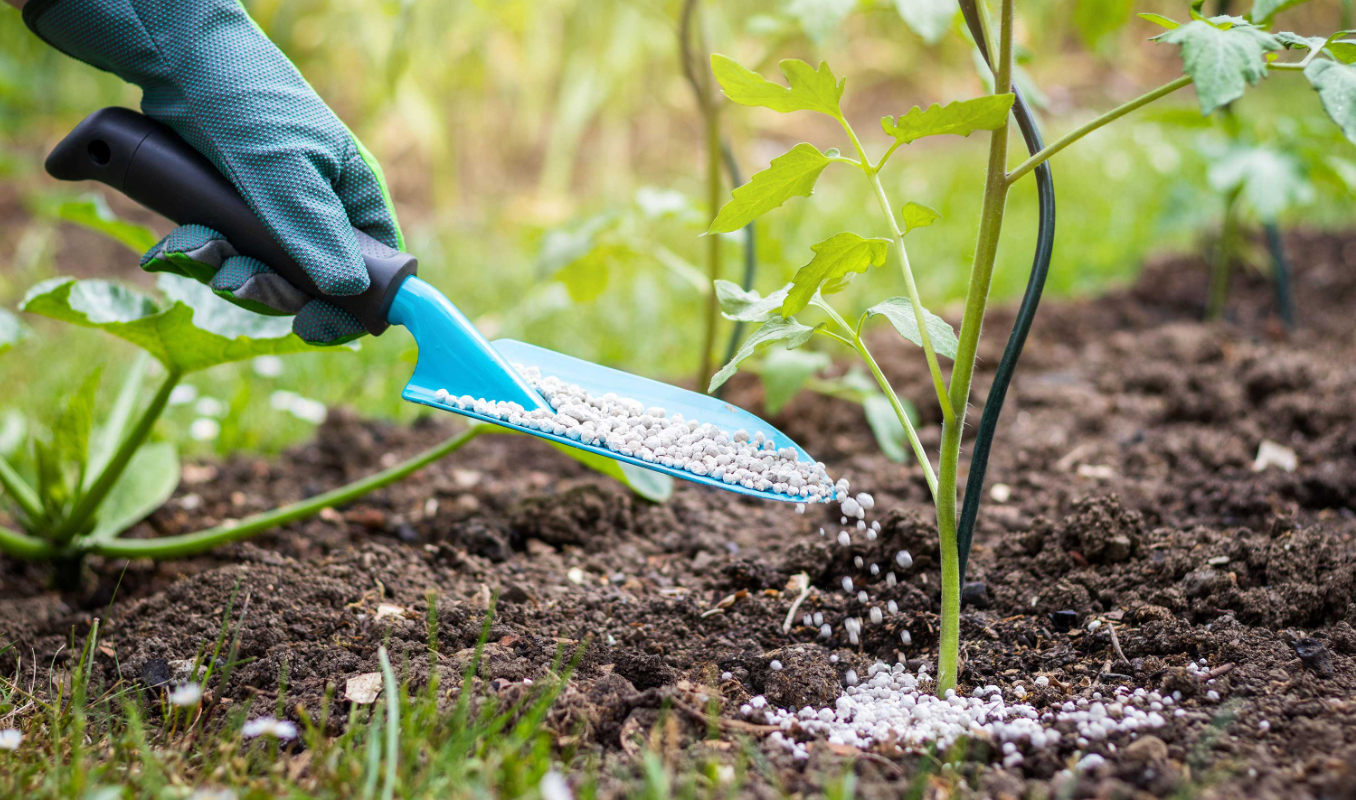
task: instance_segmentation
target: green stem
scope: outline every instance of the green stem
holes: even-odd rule
[[[923,469],[926,482],[935,502],[938,491],[938,480],[933,470],[929,457],[918,436],[908,415],[901,402],[872,355],[859,336],[855,336],[854,346],[859,355],[867,365],[880,388],[890,402],[905,431],[918,462]]]
[[[1005,171],[1008,149],[1008,125],[992,132],[980,228],[969,282],[950,388],[950,399],[958,414],[943,424],[937,510],[942,572],[942,601],[937,688],[939,696],[955,687],[958,679],[960,591],[957,540],[957,482],[961,440],[980,338],[1002,226],[1009,183]],[[995,94],[1005,94],[1011,90],[1013,14],[1013,0],[1004,0],[1001,11],[999,56],[995,78]]]
[[[1206,320],[1217,320],[1222,316],[1227,305],[1232,264],[1234,257],[1238,250],[1238,216],[1237,209],[1240,192],[1236,190],[1230,193],[1226,201],[1226,207],[1220,242],[1211,264],[1207,299]]]
[[[1152,102],[1176,91],[1192,83],[1192,78],[1186,75],[1142,95],[1111,110],[1058,139],[1024,161],[1007,176],[1008,183],[1013,183],[1062,150],[1096,130]]]
[[[0,485],[15,501],[31,523],[43,519],[45,514],[41,500],[34,489],[26,482],[22,478],[4,458],[0,455]]]
[[[75,507],[58,530],[57,540],[64,544],[85,527],[120,476],[136,452],[143,444],[166,407],[171,393],[182,377],[182,373],[171,370],[132,430],[123,441],[92,486],[78,500]]]
[[[342,505],[375,490],[400,480],[427,465],[457,450],[477,436],[492,429],[492,425],[477,425],[399,464],[365,478],[311,498],[248,517],[234,524],[225,524],[206,530],[180,535],[139,540],[129,539],[90,543],[87,551],[108,557],[167,559],[195,554],[229,543],[242,540],[278,526],[319,513],[324,508]]]
[[[711,220],[715,220],[719,212],[722,198],[721,153],[719,118],[717,110],[713,107],[705,107],[703,111],[708,155],[707,172],[707,197]],[[704,388],[709,384],[714,367],[713,359],[719,315],[718,300],[713,290],[706,298],[705,321],[701,360],[697,385]],[[722,276],[722,237],[713,234],[706,237],[707,250],[706,254],[708,283],[712,284]]]
[[[0,551],[13,557],[31,560],[38,560],[50,558],[56,551],[49,542],[0,526]]]
[[[944,420],[954,419],[954,408],[947,395],[946,386],[926,322],[926,313],[923,308],[903,239],[903,234],[897,223],[877,172],[866,171],[867,176],[873,188],[877,200],[890,228],[900,259],[901,271],[905,281],[906,292],[910,300],[920,333],[920,338]]]

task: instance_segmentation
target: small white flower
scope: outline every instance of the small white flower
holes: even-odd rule
[[[573,800],[573,795],[566,779],[561,773],[555,770],[551,770],[544,775],[540,783],[539,788],[542,800]]]
[[[253,370],[258,377],[269,378],[275,378],[282,374],[284,365],[282,359],[276,356],[267,355],[258,357],[253,360]]]
[[[231,789],[199,788],[189,795],[188,800],[236,800],[237,796]]]
[[[261,735],[273,737],[284,741],[296,738],[298,732],[294,723],[285,720],[281,721],[271,717],[261,717],[246,722],[242,729],[242,735],[246,738],[254,738]]]
[[[24,737],[20,731],[12,728],[0,730],[0,750],[14,751],[19,747]]]
[[[225,403],[216,398],[204,396],[198,399],[194,405],[195,414],[205,417],[220,417],[225,415],[228,409]]]
[[[169,701],[173,706],[183,708],[196,706],[202,698],[203,692],[202,688],[194,683],[185,683],[175,687],[169,694]]]
[[[297,397],[293,402],[289,410],[294,416],[309,423],[319,425],[325,421],[327,413],[326,405],[319,401],[303,397]]]
[[[202,417],[195,420],[190,426],[189,432],[192,439],[199,441],[210,441],[216,439],[220,433],[220,424],[214,419],[206,417]]]
[[[198,390],[193,384],[178,384],[171,392],[168,402],[171,406],[185,405],[193,402],[198,396]]]

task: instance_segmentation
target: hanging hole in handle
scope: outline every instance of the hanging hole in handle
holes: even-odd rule
[[[90,142],[87,147],[87,152],[92,162],[99,166],[106,166],[111,160],[111,149],[105,141],[96,139]]]

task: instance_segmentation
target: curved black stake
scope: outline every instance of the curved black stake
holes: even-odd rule
[[[743,289],[747,291],[751,290],[756,277],[757,265],[756,236],[755,222],[750,221],[743,229],[745,235]],[[728,142],[722,141],[722,153],[726,168],[733,186],[738,188],[743,183],[736,159]],[[745,323],[737,322],[731,334],[724,361],[726,363],[733,359],[743,334]],[[713,395],[718,398],[723,398],[727,383],[718,388]]]
[[[1055,226],[1055,195],[1049,161],[1034,169],[1039,205],[1038,239],[1028,284],[988,395],[976,435],[957,533],[960,581],[964,583],[991,447],[1008,389],[1039,304],[1053,253]],[[1027,101],[1018,87],[1014,86],[1015,101],[1013,113],[1030,153],[1034,155],[1044,147],[1043,140]],[[983,32],[973,0],[963,0],[960,4],[966,22],[987,63],[991,63]]]
[[[1295,316],[1290,269],[1278,224],[1274,221],[1264,224],[1264,231],[1273,261],[1273,275],[1276,310],[1288,330],[1295,326]]]

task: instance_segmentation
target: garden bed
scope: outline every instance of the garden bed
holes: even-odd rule
[[[327,686],[376,669],[379,644],[416,688],[436,671],[451,685],[468,660],[492,595],[500,599],[481,673],[484,690],[512,700],[549,672],[559,650],[586,641],[574,678],[546,721],[566,744],[604,753],[605,774],[624,775],[643,741],[681,762],[686,756],[736,758],[739,737],[754,737],[770,765],[748,773],[748,790],[817,791],[845,759],[857,757],[858,791],[888,797],[928,780],[944,787],[962,779],[980,796],[1024,796],[1073,784],[1073,796],[1196,793],[1266,797],[1350,797],[1356,782],[1356,337],[1356,236],[1291,235],[1299,329],[1287,335],[1270,314],[1270,288],[1257,275],[1239,277],[1228,322],[1200,324],[1207,269],[1197,257],[1152,263],[1136,286],[1092,301],[1047,303],[1032,333],[998,434],[976,537],[962,622],[962,688],[1023,685],[1040,712],[1124,686],[1182,695],[1161,729],[1077,745],[1071,736],[1004,769],[1000,750],[972,744],[954,769],[939,770],[927,755],[863,755],[819,742],[798,762],[737,710],[756,694],[781,707],[832,706],[848,670],[896,660],[902,628],[913,636],[903,653],[912,670],[936,657],[937,551],[931,505],[920,473],[882,458],[858,405],[803,393],[773,422],[875,500],[882,535],[846,548],[816,534],[837,510],[761,503],[683,483],[666,505],[651,505],[528,437],[484,437],[413,478],[322,517],[199,557],[161,564],[94,561],[86,593],[53,595],[42,568],[0,561],[2,673],[68,666],[95,617],[102,619],[95,677],[159,683],[218,634],[229,598],[247,599],[239,656],[223,699],[272,713],[284,671],[289,708],[318,706]],[[443,414],[404,429],[334,413],[312,442],[274,461],[245,457],[188,468],[175,498],[132,535],[193,531],[312,495],[423,448],[461,423]],[[865,580],[852,557],[887,564],[903,548],[916,562],[893,589],[872,580],[875,596],[897,601],[901,613],[864,628],[860,648],[840,640],[843,619],[862,611],[838,586],[844,576]],[[928,374],[910,345],[888,335],[872,346],[900,394],[921,402],[931,395]],[[976,397],[982,397],[1011,319],[998,308],[981,345]],[[1263,440],[1294,452],[1296,468],[1252,469]],[[815,588],[784,635],[792,577],[803,571]],[[755,378],[736,376],[728,398],[757,412],[761,393]],[[937,450],[939,411],[923,404],[919,429],[930,451]],[[799,621],[804,612],[821,612],[836,632],[827,642]],[[719,736],[711,742],[700,711],[714,698],[723,710]],[[428,654],[430,602],[438,621],[437,657]],[[1106,762],[1073,769],[1077,753],[1098,753]],[[650,735],[664,707],[673,721]]]

